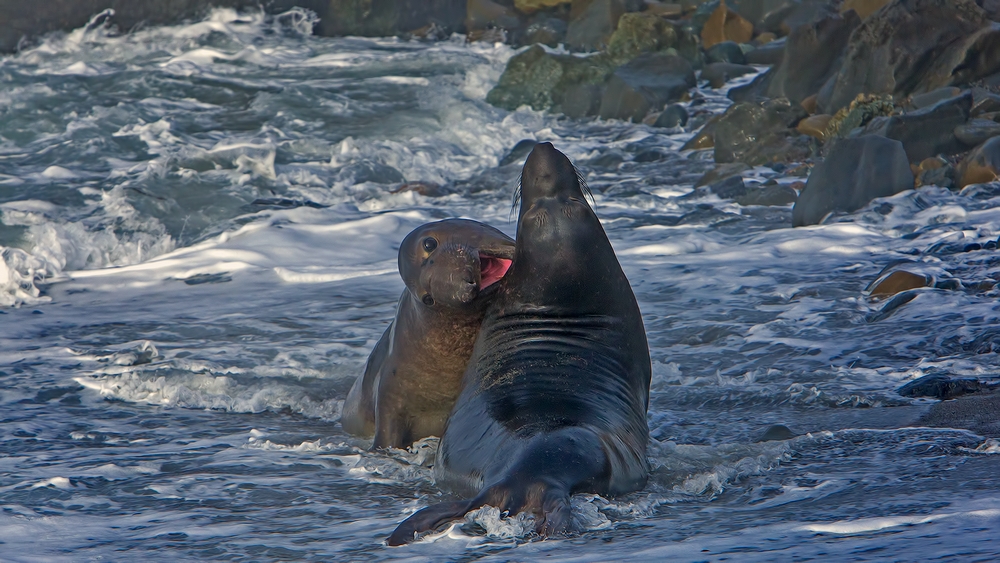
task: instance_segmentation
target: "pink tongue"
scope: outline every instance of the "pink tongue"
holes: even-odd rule
[[[497,282],[506,274],[512,263],[511,260],[486,256],[481,255],[481,289],[484,289]]]

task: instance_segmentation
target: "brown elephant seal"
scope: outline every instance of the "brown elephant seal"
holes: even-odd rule
[[[534,147],[521,171],[520,204],[514,259],[486,313],[457,400],[442,437],[434,469],[438,485],[472,499],[429,506],[405,519],[387,539],[389,546],[410,542],[416,533],[432,530],[441,524],[487,504],[512,514],[529,510],[536,515],[536,531],[544,536],[566,530],[570,520],[570,495],[579,491],[615,496],[643,488],[648,474],[646,451],[649,433],[646,418],[651,370],[647,340],[636,299],[599,220],[585,198],[585,187],[569,159],[546,142]]]
[[[454,405],[486,308],[513,259],[514,241],[495,228],[471,220],[449,219],[424,225],[407,234],[400,247],[398,261],[400,274],[406,286],[399,300],[396,315],[370,354],[364,374],[352,386],[345,403],[340,423],[346,432],[363,437],[374,437],[373,448],[403,448],[424,437],[441,435],[448,415]]]

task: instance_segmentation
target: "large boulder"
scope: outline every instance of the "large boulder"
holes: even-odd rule
[[[788,35],[783,62],[775,69],[766,94],[771,97],[786,97],[796,104],[818,92],[827,81],[838,71],[851,34],[861,23],[856,13],[849,11],[843,15],[834,13],[814,22],[797,27]]]
[[[714,155],[716,163],[737,162],[745,162],[749,164],[760,164],[769,159],[753,158],[763,147],[779,147],[789,133],[789,128],[795,126],[807,113],[797,104],[792,104],[784,97],[771,100],[758,100],[734,104],[714,123]]]
[[[960,164],[957,173],[958,187],[963,188],[969,185],[992,182],[1000,178],[1000,137],[994,137],[982,144],[966,156]]]
[[[363,36],[389,36],[412,31],[434,23],[448,30],[463,31],[467,2],[462,0],[329,0],[326,9],[318,12],[321,22],[317,33],[328,36],[358,35]],[[132,2],[140,5],[146,2]]]
[[[700,34],[703,46],[707,49],[719,43],[727,41],[733,41],[737,43],[748,43],[753,36],[754,24],[733,11],[729,9],[723,1],[718,6],[710,15],[704,23]]]
[[[916,163],[939,154],[950,155],[962,152],[967,148],[955,134],[956,128],[968,122],[973,100],[972,93],[968,91],[961,95],[941,101],[929,107],[901,115],[877,117],[867,124],[864,130],[864,134],[874,134],[901,141],[910,162]]]
[[[661,53],[643,55],[615,70],[605,88],[599,111],[601,117],[605,119],[628,119],[636,122],[640,121],[651,111],[657,111],[663,108],[665,104],[680,100],[696,83],[694,72],[690,64],[683,57]]]
[[[802,192],[793,207],[792,220],[795,227],[818,224],[832,211],[853,212],[863,207],[875,198],[888,196],[914,188],[914,178],[902,144],[898,141],[874,135],[837,140],[830,149],[824,161],[814,167]]]
[[[589,51],[598,50],[606,47],[610,37],[617,27],[619,18],[625,13],[625,6],[623,0],[572,0],[570,18],[565,40],[567,46],[574,50]]]
[[[781,38],[762,45],[750,51],[745,54],[745,59],[748,64],[773,66],[781,64],[784,57],[787,38]]]
[[[487,102],[502,108],[512,110],[525,104],[537,110],[552,110],[561,111],[562,104],[580,92],[594,96],[593,88],[600,88],[614,68],[611,62],[604,56],[581,57],[551,54],[537,45],[511,58],[497,85],[487,95]]]
[[[1000,37],[984,11],[972,0],[895,0],[864,20],[851,36],[844,62],[838,73],[820,96],[819,106],[825,113],[832,113],[847,105],[860,93],[889,94],[901,98],[914,93],[925,92],[950,84],[971,81],[1000,69],[1000,55],[996,50]]]

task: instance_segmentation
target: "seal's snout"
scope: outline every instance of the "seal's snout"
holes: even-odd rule
[[[527,158],[521,176],[521,187],[522,197],[527,200],[539,197],[552,197],[560,194],[573,195],[581,190],[576,170],[569,159],[562,153],[553,147],[551,143],[546,142],[537,144]]]

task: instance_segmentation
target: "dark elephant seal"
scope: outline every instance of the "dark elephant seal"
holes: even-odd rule
[[[346,399],[341,419],[344,430],[360,437],[374,437],[373,448],[403,448],[424,437],[441,435],[448,415],[454,405],[486,308],[513,259],[514,241],[495,228],[471,220],[449,219],[424,225],[407,234],[400,247],[398,261],[400,274],[406,286],[400,298],[395,318],[379,340],[369,357],[364,374],[355,382]]]
[[[649,433],[646,421],[651,370],[647,340],[637,302],[599,220],[585,198],[585,187],[569,159],[546,142],[534,147],[522,170],[520,193],[521,202],[514,259],[486,313],[459,395],[442,437],[434,470],[438,485],[472,499],[425,507],[401,523],[387,540],[389,546],[410,542],[414,536],[489,503],[512,515],[522,510],[535,512],[537,532],[545,536],[565,530],[570,520],[570,495],[581,491],[614,496],[643,488],[648,474],[646,451]]]

